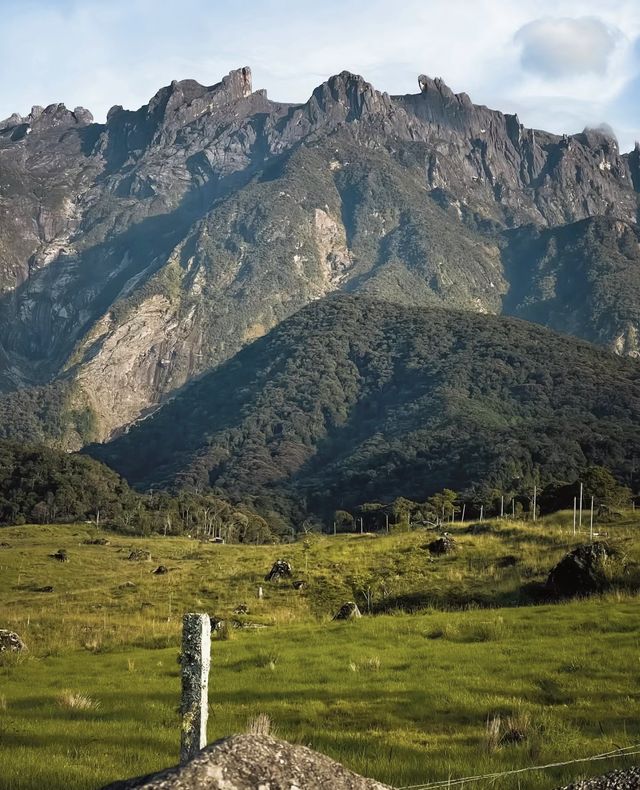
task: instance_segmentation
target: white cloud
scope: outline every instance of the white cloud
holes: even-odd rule
[[[515,35],[516,42],[521,45],[521,62],[525,69],[552,78],[586,74],[591,73],[604,74],[607,70],[610,58],[621,36],[620,31],[609,27],[600,19],[591,17],[580,18],[550,18],[538,19],[523,26]]]

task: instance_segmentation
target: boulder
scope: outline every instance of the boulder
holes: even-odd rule
[[[254,735],[244,734],[222,739],[208,746],[186,764],[153,774],[110,784],[102,790],[127,790],[134,787],[149,790],[256,790],[261,787],[273,790],[286,790],[318,788],[330,788],[334,790],[392,790],[388,787],[376,781],[359,776],[328,757],[303,746],[290,744],[265,735]]]
[[[245,615],[249,614],[249,609],[247,605],[245,604],[239,604],[233,611],[234,614],[241,615]]]
[[[297,580],[293,582],[293,588],[296,590],[300,590],[304,588],[305,584],[304,580]]]
[[[607,585],[603,566],[608,557],[612,557],[612,552],[606,544],[599,542],[580,546],[568,554],[550,571],[546,584],[546,590],[556,597],[568,597],[593,594],[602,591]]]
[[[41,587],[37,587],[33,589],[34,592],[43,593],[50,593],[54,591],[54,587],[50,585],[46,585]]]
[[[106,546],[110,545],[110,540],[106,538],[94,538],[92,539],[86,539],[82,541],[83,545],[91,545]]]
[[[210,617],[211,629],[214,633],[223,630],[225,624],[224,620],[215,616],[211,615]]]
[[[4,541],[0,542],[0,548],[10,548],[11,546],[12,545],[7,542]]]
[[[333,620],[348,620],[360,618],[362,616],[360,610],[355,602],[349,601],[342,605],[340,609],[333,618]]]
[[[446,534],[445,535],[433,541],[427,545],[427,548],[432,555],[446,555],[454,552],[456,548],[456,544],[453,538]]]
[[[0,629],[0,653],[5,652],[22,652],[27,649],[25,643],[17,633],[6,629]]]
[[[167,567],[163,565],[160,565],[152,571],[153,574],[158,575],[163,575],[168,573],[169,571]]]
[[[51,559],[52,558],[58,561],[63,562],[68,562],[69,560],[66,549],[59,549],[56,553],[49,555]]]
[[[151,554],[149,551],[141,549],[134,549],[129,553],[128,559],[132,561],[151,561]]]
[[[269,573],[265,577],[265,581],[279,581],[285,578],[290,578],[292,575],[292,566],[286,561],[279,559],[273,565]]]
[[[251,622],[241,621],[237,619],[231,619],[231,627],[235,629],[251,629],[258,630],[267,628],[268,626],[264,624],[260,623],[255,623]]]

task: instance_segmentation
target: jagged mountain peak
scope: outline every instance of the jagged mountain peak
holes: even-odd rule
[[[456,94],[441,77],[432,78],[422,73],[418,78],[418,84],[420,89],[420,93],[426,95],[435,92],[444,98],[451,101],[455,101],[461,104],[470,105],[473,103],[467,93]]]
[[[18,113],[14,113],[5,120],[0,121],[0,130],[9,130],[18,127],[27,127],[31,130],[42,130],[58,126],[85,126],[93,123],[94,119],[92,113],[84,107],[78,106],[73,111],[68,109],[64,103],[53,103],[45,107],[34,105],[28,115],[23,116]]]
[[[366,113],[381,113],[388,112],[391,107],[391,102],[388,95],[378,91],[360,75],[345,70],[331,77],[316,88],[306,106],[316,108],[323,114],[343,114],[345,120],[354,120]]]
[[[577,139],[592,148],[608,148],[617,151],[618,147],[618,142],[617,137],[611,126],[606,123],[602,123],[596,126],[587,126],[581,133],[571,136],[575,139]]]
[[[107,116],[107,125],[122,123],[123,119],[137,118],[155,123],[184,125],[205,114],[251,97],[253,92],[251,69],[245,66],[232,71],[219,82],[210,86],[203,85],[192,79],[176,80],[158,90],[148,103],[135,112],[126,110],[120,105],[112,106]]]
[[[640,186],[640,151],[621,157],[608,136],[598,131],[567,138],[523,128],[517,117],[474,104],[465,93],[454,93],[442,79],[420,75],[418,94],[391,97],[349,70],[328,77],[302,105],[274,102],[253,88],[250,69],[243,66],[209,87],[194,80],[174,80],[137,111],[112,108],[106,124],[91,124],[88,112],[59,105],[33,109],[30,119],[15,115],[0,127],[0,389],[12,390],[27,384],[48,385],[62,374],[76,377],[77,386],[96,421],[94,436],[102,438],[124,427],[211,366],[217,364],[309,302],[337,290],[365,291],[405,304],[443,304],[483,312],[528,311],[540,320],[629,353],[640,353],[640,299],[626,299],[612,321],[606,321],[595,303],[610,298],[609,289],[628,293],[639,254],[632,231],[589,233],[570,224],[589,217],[608,216],[632,225],[637,221]],[[568,299],[574,248],[582,255],[593,247],[614,257],[620,273],[613,280],[594,258],[583,269],[601,284],[589,301]],[[569,228],[567,233],[537,241],[527,233],[513,239],[506,234],[530,224],[539,229]],[[524,276],[523,249],[536,252],[528,264],[536,276]],[[518,252],[507,259],[502,244]]]

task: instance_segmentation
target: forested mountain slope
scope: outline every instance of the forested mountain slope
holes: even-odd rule
[[[235,498],[252,497],[258,509],[278,509],[288,514],[321,513],[373,499],[384,500],[401,495],[421,501],[444,486],[464,491],[497,487],[504,491],[529,492],[533,484],[573,479],[588,463],[609,467],[621,481],[634,484],[640,447],[640,370],[637,363],[523,321],[438,308],[407,308],[368,297],[340,295],[313,303],[179,394],[176,398],[112,443],[89,449],[137,486],[186,483],[197,488],[212,486]]]

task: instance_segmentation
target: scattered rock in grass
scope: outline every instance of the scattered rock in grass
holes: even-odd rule
[[[141,603],[141,609],[149,608],[153,608],[153,603],[146,601],[145,601]]]
[[[335,615],[332,620],[348,620],[360,618],[362,616],[360,610],[355,602],[350,601],[345,603]]]
[[[167,567],[163,565],[160,565],[152,571],[153,574],[158,575],[163,575],[168,573],[169,571]]]
[[[498,559],[497,566],[501,568],[508,568],[513,567],[518,564],[519,560],[518,556],[512,555],[506,555]]]
[[[46,586],[37,587],[33,589],[34,592],[43,593],[51,593],[54,591],[54,587],[50,585],[46,585]]]
[[[286,561],[279,559],[273,565],[269,573],[265,577],[265,581],[273,581],[278,582],[282,579],[289,578],[292,576],[292,566]]]
[[[26,650],[26,645],[20,636],[15,632],[5,629],[0,629],[0,653],[5,652],[22,652]]]
[[[359,776],[328,757],[303,746],[293,745],[266,735],[243,734],[223,739],[208,746],[186,764],[157,773],[108,785],[102,790],[127,790],[137,788],[144,790],[185,790],[233,788],[240,790],[263,787],[278,788],[331,788],[335,790],[390,790],[387,785]]]
[[[249,614],[249,609],[247,605],[245,604],[239,604],[233,611],[234,614],[241,615],[245,615]]]
[[[224,629],[225,623],[224,619],[219,618],[215,616],[210,616],[211,630],[215,632],[218,632]]]
[[[446,555],[455,551],[456,545],[454,539],[445,533],[445,535],[429,543],[427,547],[430,553],[437,556]]]
[[[119,585],[119,589],[131,589],[136,588],[136,584],[130,581],[127,581]]]
[[[68,562],[69,560],[66,549],[60,549],[55,553],[48,556],[60,562]]]
[[[11,546],[12,545],[8,543],[3,541],[1,542],[0,543],[0,548],[10,548]]]
[[[599,542],[580,546],[568,554],[550,571],[546,584],[546,590],[556,597],[568,597],[591,594],[602,591],[607,585],[604,569],[604,565],[607,559],[614,555],[606,544]]]
[[[128,559],[132,561],[151,561],[151,555],[150,551],[141,549],[135,549],[130,552]]]
[[[267,625],[263,624],[241,621],[236,619],[232,619],[231,624],[232,628],[237,629],[253,629],[257,630],[267,628]]]
[[[302,590],[305,586],[305,582],[302,580],[297,580],[293,582],[293,588],[296,590]]]
[[[82,541],[83,545],[89,545],[108,546],[111,542],[106,538],[94,538],[93,539],[89,538]]]

